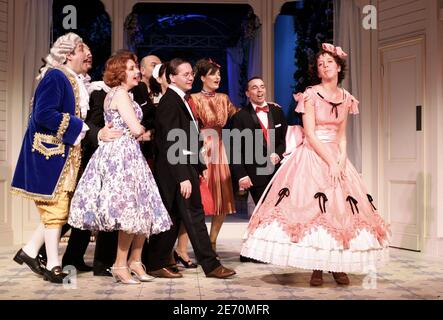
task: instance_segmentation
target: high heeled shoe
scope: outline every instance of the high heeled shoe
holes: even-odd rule
[[[120,282],[123,284],[131,284],[129,285],[136,284],[140,284],[141,282],[135,279],[131,276],[131,279],[124,279],[119,275],[114,272],[117,270],[121,270],[125,269],[129,271],[129,274],[131,274],[131,271],[128,266],[120,267],[116,267],[112,266],[110,269],[112,275],[116,283]]]
[[[140,261],[134,261],[129,264],[129,269],[131,273],[135,278],[141,282],[149,282],[156,278],[155,277],[147,274],[146,272],[146,268],[142,262]],[[143,274],[139,274],[133,269],[133,265],[143,266],[142,267],[145,273]]]
[[[190,260],[187,261],[180,256],[175,250],[174,253],[174,258],[175,260],[180,262],[186,268],[197,268],[198,266],[198,265],[194,263]]]

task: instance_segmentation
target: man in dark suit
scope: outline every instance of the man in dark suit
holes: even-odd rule
[[[168,231],[150,237],[149,241],[147,262],[149,274],[156,277],[173,278],[183,277],[181,273],[175,273],[168,269],[170,255],[178,234],[180,223],[184,223],[197,259],[207,277],[226,278],[234,275],[235,271],[225,268],[221,264],[212,248],[206,226],[199,186],[199,176],[206,168],[200,155],[202,143],[199,139],[199,129],[196,121],[193,102],[187,98],[185,93],[192,88],[194,76],[191,64],[181,59],[172,59],[166,70],[166,77],[170,85],[165,94],[161,99],[156,111],[155,140],[156,152],[155,157],[154,174],[164,203],[173,221],[173,227]]]
[[[258,77],[249,79],[245,93],[249,100],[249,104],[234,115],[232,120],[231,143],[231,170],[233,178],[234,188],[238,190],[249,190],[255,204],[258,202],[275,172],[276,172],[285,151],[285,139],[287,128],[287,123],[283,112],[280,107],[274,104],[266,102],[266,88],[262,79]],[[256,262],[251,259],[240,256],[241,262]]]
[[[246,95],[250,101],[247,106],[234,115],[232,122],[232,129],[238,129],[241,134],[248,130],[251,134],[252,140],[250,141],[241,140],[241,143],[235,143],[235,130],[230,134],[233,136],[231,165],[233,176],[233,181],[237,182],[237,187],[241,190],[249,190],[256,205],[279,165],[285,151],[285,137],[287,129],[287,123],[283,112],[280,107],[274,104],[266,102],[266,88],[262,79],[258,77],[254,77],[248,81]],[[249,153],[246,144],[252,142],[253,149]]]

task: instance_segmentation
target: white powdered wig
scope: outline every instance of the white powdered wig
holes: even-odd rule
[[[62,65],[66,62],[67,56],[68,54],[73,52],[78,44],[83,42],[81,37],[74,33],[71,32],[59,37],[53,45],[45,59],[46,65],[40,69],[40,73],[37,78],[37,81],[44,77],[45,74],[49,69],[58,67]]]

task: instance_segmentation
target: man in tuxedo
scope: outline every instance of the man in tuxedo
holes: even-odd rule
[[[247,152],[246,142],[243,138],[239,144],[235,143],[232,144],[233,155],[239,155],[238,159],[232,159],[231,164],[233,176],[233,181],[237,182],[237,187],[241,190],[249,190],[256,205],[278,167],[285,151],[285,137],[287,129],[287,123],[283,112],[280,107],[274,104],[266,102],[266,88],[262,79],[258,77],[254,77],[249,80],[247,85],[246,94],[250,101],[247,106],[234,115],[232,122],[232,129],[238,129],[241,134],[246,130],[250,130],[253,144],[253,152]],[[232,136],[235,136],[235,132],[232,132]],[[238,149],[239,153],[235,153]]]
[[[234,115],[232,120],[231,143],[231,170],[235,189],[244,190],[249,190],[255,205],[259,201],[273,175],[277,170],[283,157],[285,150],[285,137],[287,129],[287,123],[283,112],[280,107],[272,103],[266,102],[266,87],[262,79],[258,77],[253,77],[248,81],[245,93],[249,100],[249,104]],[[248,258],[240,256],[241,262],[255,262]],[[248,138],[242,138],[238,142],[239,133],[253,140],[247,142]],[[252,133],[248,135],[245,133]]]
[[[149,274],[156,277],[171,278],[183,277],[181,273],[173,273],[168,267],[171,253],[179,231],[180,223],[184,223],[197,259],[207,277],[226,278],[234,275],[236,271],[223,267],[212,248],[206,226],[199,186],[199,176],[206,169],[200,153],[203,144],[199,139],[199,131],[194,110],[195,106],[191,98],[185,94],[192,86],[194,78],[193,70],[190,63],[181,59],[172,59],[166,70],[166,75],[169,87],[159,104],[156,111],[155,142],[156,151],[155,156],[154,174],[164,203],[170,215],[173,222],[171,229],[158,235],[151,236],[149,240],[147,263]]]

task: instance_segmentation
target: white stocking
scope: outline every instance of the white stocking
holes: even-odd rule
[[[61,227],[57,228],[45,228],[44,234],[45,236],[45,241],[47,257],[47,263],[46,267],[48,270],[52,270],[55,266],[60,266],[59,253],[58,254],[60,236],[61,234]]]
[[[36,257],[42,245],[44,244],[45,240],[45,229],[44,224],[40,222],[29,241],[22,249],[29,257],[34,258]]]

